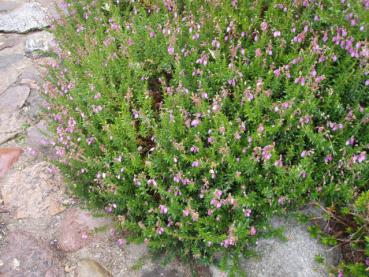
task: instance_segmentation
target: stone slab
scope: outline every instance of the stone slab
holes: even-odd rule
[[[10,172],[3,180],[0,187],[2,192],[4,206],[18,219],[30,217],[31,218],[38,218],[52,216],[62,212],[65,208],[62,204],[65,196],[64,193],[64,185],[60,175],[52,170],[51,165],[46,162],[41,162],[34,165],[29,165],[20,170]]]
[[[0,113],[8,113],[16,111],[22,108],[30,94],[30,88],[26,86],[14,86],[16,87],[11,87],[6,90],[5,92],[0,95]]]
[[[47,12],[42,8],[40,4],[36,2],[29,2],[31,3],[26,3],[12,10],[7,13],[1,14],[0,19],[0,31],[8,33],[26,33],[30,31],[43,29],[49,25]]]
[[[284,234],[288,241],[283,241],[276,239],[263,239],[259,240],[255,249],[258,255],[258,257],[248,259],[243,262],[243,268],[249,277],[262,277],[266,276],[281,277],[315,277],[328,276],[327,267],[323,264],[317,263],[315,259],[317,255],[323,257],[326,264],[330,266],[336,264],[339,259],[339,255],[338,251],[331,251],[326,247],[319,243],[319,241],[311,237],[305,226],[300,224],[294,220],[286,220],[282,218],[274,218],[271,224],[275,227],[283,227],[285,231]]]
[[[107,218],[99,217],[94,217],[90,212],[79,209],[71,209],[66,212],[64,217],[60,225],[57,240],[57,244],[59,249],[65,252],[73,252],[78,250],[84,247],[97,237],[98,233],[96,234],[94,231],[99,228],[108,227],[111,223],[111,219]]]
[[[22,231],[14,231],[8,235],[4,246],[1,250],[0,258],[4,265],[0,267],[0,276],[22,277],[26,276],[31,277],[49,276],[50,277],[62,277],[64,274],[59,262],[53,252],[48,247],[46,243],[36,238],[30,233]]]
[[[18,134],[22,132],[22,129],[25,123],[26,123],[25,119],[16,112],[12,112],[14,113],[0,113],[0,145],[4,143],[18,135]]]

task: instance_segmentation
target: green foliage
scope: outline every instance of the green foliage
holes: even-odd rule
[[[369,15],[365,1],[229,1],[99,1],[72,1],[68,4],[69,16],[60,20],[53,29],[60,46],[58,63],[52,64],[48,97],[50,114],[54,120],[55,150],[59,157],[58,165],[78,195],[94,206],[105,207],[107,211],[119,215],[121,228],[129,232],[131,239],[145,240],[152,249],[172,251],[182,257],[192,258],[205,263],[213,262],[216,253],[223,252],[228,268],[236,268],[237,260],[259,236],[270,233],[267,221],[270,216],[280,214],[312,201],[323,201],[329,206],[344,207],[356,201],[356,213],[367,211],[369,164],[366,157],[369,143],[368,34]],[[327,238],[328,245],[335,242]]]

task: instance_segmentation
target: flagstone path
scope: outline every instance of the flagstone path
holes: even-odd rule
[[[47,143],[47,116],[40,112],[44,103],[41,95],[45,89],[42,80],[45,73],[44,66],[52,59],[46,55],[54,44],[53,36],[46,30],[57,15],[55,8],[55,1],[45,0],[34,1],[20,0],[0,0],[0,276],[8,277],[19,276],[45,276],[49,277],[68,276],[90,277],[99,276],[139,276],[146,277],[165,276],[169,277],[182,276],[191,276],[190,270],[185,266],[175,262],[165,266],[151,260],[145,245],[124,244],[118,246],[117,241],[122,238],[114,234],[112,220],[106,217],[97,217],[83,208],[83,204],[69,194],[62,177],[49,161],[54,155],[52,146]],[[282,221],[282,225],[286,226],[287,243],[274,240],[260,240],[257,249],[262,255],[260,259],[249,260],[243,264],[252,276],[304,276],[308,277],[327,276],[325,267],[314,262],[315,255],[322,255],[329,264],[337,263],[337,254],[328,250],[309,237],[305,227],[294,223]],[[201,276],[227,276],[212,266],[210,269],[202,268],[197,272]],[[96,233],[96,229],[103,230]]]

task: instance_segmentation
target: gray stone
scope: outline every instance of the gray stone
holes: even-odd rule
[[[42,120],[34,126],[28,129],[27,131],[26,144],[34,154],[36,157],[41,156],[47,158],[56,158],[55,154],[54,153],[52,145],[49,142],[51,134],[50,133],[47,128],[47,123],[43,120]]]
[[[19,54],[15,54],[11,55],[4,55],[0,56],[0,69],[4,69],[23,59],[23,56]]]
[[[13,84],[16,82],[23,68],[28,65],[28,61],[27,60],[23,55],[24,54],[12,54],[10,55],[0,55],[0,95]]]
[[[1,2],[0,3],[0,13],[8,12],[14,9],[18,6],[20,5],[13,1],[3,1]]]
[[[25,123],[25,119],[22,117],[17,113],[0,113],[0,145],[12,139],[22,132],[22,128]]]
[[[19,74],[16,69],[12,67],[12,68],[6,70],[2,70],[0,69],[1,82],[0,83],[0,95],[11,85],[16,81],[19,75]]]
[[[40,118],[41,119],[42,112],[42,108],[46,107],[46,102],[45,100],[38,89],[32,89],[29,97],[27,100],[28,105],[23,109],[23,114],[33,122],[38,122]]]
[[[179,272],[175,269],[166,269],[160,266],[159,266],[154,269],[155,270],[150,271],[142,272],[144,273],[140,276],[143,277],[155,277],[159,276],[164,277],[184,277],[184,275]]]
[[[79,277],[110,277],[113,275],[109,272],[97,262],[93,260],[89,259],[82,259],[78,264],[76,271],[76,276]]]
[[[4,204],[7,209],[11,211],[15,218],[19,219],[24,218],[38,218],[56,215],[64,210],[65,208],[62,204],[65,196],[64,193],[64,185],[61,176],[56,172],[51,169],[51,165],[46,162],[41,162],[34,165],[30,165],[20,170],[9,172],[2,181],[1,188]]]
[[[14,36],[15,35],[10,36],[3,34],[1,35],[0,36],[0,51],[4,49],[13,47],[14,46],[18,43],[19,43],[20,39],[19,38]]]
[[[4,32],[25,33],[33,30],[37,30],[42,29],[49,26],[48,16],[40,4],[35,2],[25,3],[19,7],[13,10],[0,16],[0,31]]]
[[[258,258],[248,258],[242,265],[248,276],[255,277],[273,276],[274,277],[314,277],[329,276],[324,264],[320,264],[315,261],[315,257],[319,255],[323,257],[326,264],[331,265],[335,265],[338,261],[339,257],[338,252],[332,251],[320,244],[317,240],[312,238],[306,229],[306,226],[301,225],[292,220],[288,221],[280,218],[275,218],[272,222],[273,227],[278,227],[283,226],[285,230],[285,235],[288,241],[281,241],[277,239],[263,239],[259,240],[255,249],[258,255]],[[212,276],[220,276],[216,274]]]
[[[51,33],[45,31],[43,32],[35,33],[29,36],[26,41],[25,44],[25,53],[27,56],[36,57],[42,56],[51,51],[55,44],[54,37]]]
[[[30,93],[30,88],[26,86],[15,86],[17,87],[12,87],[8,89],[2,94],[0,96],[0,113],[7,113],[16,111],[17,109],[21,109],[24,105]]]
[[[60,250],[67,252],[73,252],[78,250],[84,247],[97,237],[96,229],[107,227],[111,224],[111,219],[103,217],[94,217],[90,212],[79,209],[71,209],[66,212],[64,217],[60,225],[57,240],[57,245]]]
[[[227,273],[222,271],[218,268],[214,266],[210,266],[210,270],[212,275],[212,277],[227,277],[228,275]]]
[[[37,239],[29,233],[22,231],[15,231],[8,235],[6,242],[3,248],[0,252],[0,258],[3,262],[3,266],[0,269],[0,276],[24,277],[22,276],[33,277],[46,276],[61,277],[65,275],[58,260],[45,242]]]

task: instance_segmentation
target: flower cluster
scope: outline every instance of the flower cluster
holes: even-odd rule
[[[97,205],[104,206],[108,212],[126,217],[121,227],[134,236],[144,239],[152,248],[171,249],[202,260],[212,260],[216,252],[239,254],[266,232],[268,216],[284,212],[313,200],[323,201],[328,205],[344,205],[369,188],[369,86],[368,1],[215,1],[118,1],[108,4],[104,1],[70,1],[62,7],[69,9],[69,17],[60,19],[54,27],[59,46],[57,50],[58,62],[52,64],[47,95],[55,135],[54,144],[59,167],[73,183],[77,194]]]

